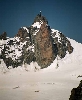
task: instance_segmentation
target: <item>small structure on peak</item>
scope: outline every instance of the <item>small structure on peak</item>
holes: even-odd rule
[[[41,10],[39,15],[40,15],[41,18]]]
[[[39,13],[35,18],[33,24],[37,22],[40,22],[40,20],[47,23],[45,24],[49,24],[48,23],[47,19],[43,16],[41,10]]]

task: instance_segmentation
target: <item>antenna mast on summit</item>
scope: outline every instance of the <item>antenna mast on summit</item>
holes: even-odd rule
[[[41,10],[40,12],[40,18],[41,16]]]

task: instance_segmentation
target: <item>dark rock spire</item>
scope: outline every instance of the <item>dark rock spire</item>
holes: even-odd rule
[[[40,12],[35,18],[33,23],[32,24],[36,22],[40,22],[41,19],[42,22],[46,22],[46,24],[48,24],[48,20],[43,16],[41,10]]]

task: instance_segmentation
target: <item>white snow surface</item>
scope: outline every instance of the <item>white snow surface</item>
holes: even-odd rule
[[[6,67],[3,61],[2,62],[0,65],[0,100],[69,100],[69,99],[71,92],[72,88],[76,88],[79,84],[80,80],[82,80],[82,77],[77,77],[80,75],[82,75],[82,44],[78,43],[75,41],[69,38],[67,39],[69,39],[71,43],[74,48],[74,50],[72,54],[68,54],[68,51],[67,54],[63,59],[61,59],[58,57],[55,59],[51,65],[44,69],[40,69],[40,68],[36,62],[31,62],[31,64],[30,65],[24,64],[21,66],[23,67],[19,66],[18,68],[12,69],[11,65],[9,70],[7,70],[3,71],[4,67],[5,69]]]
[[[28,27],[22,27],[23,29],[27,31],[27,33],[29,33],[29,29],[26,28]]]
[[[40,22],[36,22],[31,26],[35,27],[40,28],[43,23],[40,19]]]
[[[41,26],[42,25],[38,22],[35,23],[31,26],[35,27],[40,28]]]

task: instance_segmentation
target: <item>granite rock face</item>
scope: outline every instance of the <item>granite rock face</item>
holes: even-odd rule
[[[57,30],[51,29],[51,34],[53,41],[54,49],[57,51],[55,52],[57,56],[58,55],[60,58],[64,58],[65,56],[67,51],[68,51],[70,55],[73,51],[73,47],[71,45],[70,41],[65,37],[63,33],[62,33]]]
[[[82,100],[82,81],[81,79],[79,86],[77,88],[73,88],[71,92],[71,94],[69,100]]]
[[[45,68],[49,66],[55,59],[58,55],[61,59],[64,58],[67,53],[67,51],[70,55],[73,51],[73,47],[71,45],[70,41],[65,37],[63,33],[59,32],[58,30],[52,29],[50,27],[48,24],[48,23],[47,19],[43,16],[40,14],[42,13],[38,14],[35,18],[34,21],[31,26],[27,27],[21,27],[18,31],[18,32],[15,36],[14,38],[8,38],[6,35],[6,33],[4,33],[1,35],[0,36],[0,59],[4,59],[3,60],[5,63],[7,67],[11,66],[15,67],[22,66],[22,64],[29,64],[33,61],[38,63],[38,64],[41,68]]]
[[[52,63],[55,58],[54,57],[53,45],[50,33],[50,31],[47,26],[45,22],[43,22],[43,23],[40,28],[40,29],[35,38],[35,52],[36,60],[38,63],[40,67],[41,65],[41,68],[44,68],[48,66]]]

